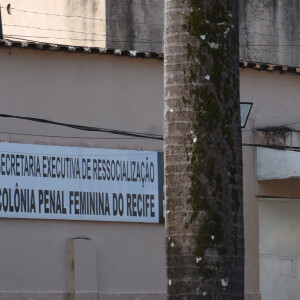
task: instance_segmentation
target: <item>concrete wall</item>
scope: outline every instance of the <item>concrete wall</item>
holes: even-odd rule
[[[279,64],[300,67],[300,57],[299,53],[300,47],[300,30],[299,26],[300,12],[300,2],[296,0],[240,0],[240,59],[248,61],[255,61],[275,64]]]
[[[162,62],[154,59],[129,58],[105,55],[68,53],[12,48],[0,48],[1,64],[1,113],[36,117],[83,125],[143,132],[162,134],[163,106],[163,77]],[[74,283],[83,292],[96,292],[102,295],[115,293],[124,298],[125,294],[143,295],[149,295],[155,299],[166,291],[164,244],[164,224],[135,224],[127,223],[0,219],[0,298],[8,295],[17,300],[21,292],[27,297],[33,294],[44,293],[52,299],[58,293],[65,296],[72,282],[68,269],[67,241],[78,237],[92,239],[93,245],[73,246],[80,251],[74,254],[75,263],[80,270],[86,251],[90,258],[89,264],[96,269],[84,269],[84,277],[92,276],[93,280],[78,283],[76,277]],[[100,133],[89,133],[67,128],[19,120],[0,118],[0,140],[7,142],[95,147],[163,151],[163,141],[132,139]],[[88,299],[86,294],[80,299]]]
[[[107,24],[106,28],[107,40],[107,47],[114,48],[141,50],[162,53],[163,51],[163,20],[164,0],[137,0],[139,1],[133,0],[120,2],[116,6],[116,2],[107,0],[106,3],[106,14]]]
[[[59,1],[55,0],[51,1],[17,0],[4,0],[0,3],[2,7],[3,28],[4,34],[21,36],[26,39],[55,43],[73,45],[108,47],[120,49],[163,52],[163,22],[164,0],[92,0],[88,1],[80,0]],[[300,29],[298,23],[300,16],[300,4],[298,0],[252,0],[240,0],[240,59],[244,60],[286,65],[300,67],[299,45],[300,39]],[[10,3],[12,8],[10,16],[6,11],[6,7]],[[51,30],[43,30],[38,28],[45,28]]]

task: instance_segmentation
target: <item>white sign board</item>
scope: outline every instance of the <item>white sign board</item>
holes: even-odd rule
[[[4,143],[0,143],[0,217],[7,218],[61,219],[66,220],[110,221],[159,223],[158,159],[158,152],[88,148]]]

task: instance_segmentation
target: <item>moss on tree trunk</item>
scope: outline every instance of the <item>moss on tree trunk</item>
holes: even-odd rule
[[[170,299],[178,297],[204,299],[243,299],[243,275],[244,259],[243,236],[241,140],[239,102],[238,32],[238,2],[232,0],[224,1],[217,0],[203,1],[199,0],[167,1],[165,19],[165,174],[167,208],[166,233],[168,281],[168,294]],[[175,169],[176,162],[180,166]]]

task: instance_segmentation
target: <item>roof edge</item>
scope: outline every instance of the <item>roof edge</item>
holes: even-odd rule
[[[58,44],[40,42],[24,41],[19,41],[13,40],[5,39],[0,41],[0,47],[7,47],[22,48],[40,50],[45,50],[65,52],[71,52],[95,54],[104,54],[120,56],[139,57],[144,58],[148,58],[163,59],[163,53],[150,52],[144,51],[129,50],[108,48],[95,47],[77,46]]]
[[[254,69],[258,71],[266,71],[271,72],[278,71],[281,73],[295,73],[299,75],[300,75],[300,67],[294,67],[286,65],[273,64],[269,63],[257,62],[250,61],[240,60],[240,68],[244,69],[249,68]]]
[[[24,48],[40,50],[45,50],[65,52],[71,52],[95,54],[103,54],[119,56],[137,57],[144,58],[149,58],[163,60],[165,55],[162,53],[132,50],[108,48],[95,47],[75,46],[59,44],[48,43],[40,42],[24,41],[20,41],[5,39],[0,41],[0,47],[9,47]],[[271,72],[278,71],[281,73],[294,73],[300,75],[300,67],[296,67],[269,63],[248,61],[244,60],[240,60],[239,65],[242,70],[247,68],[254,69],[258,71],[266,71]]]

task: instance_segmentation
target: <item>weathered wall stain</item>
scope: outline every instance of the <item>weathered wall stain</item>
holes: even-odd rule
[[[163,51],[163,22],[164,0],[143,0],[135,1],[137,0],[117,1],[119,2],[106,0],[106,14],[107,24],[106,28],[107,42],[107,47],[112,48],[134,50],[157,52],[162,53]]]
[[[279,0],[275,1],[271,0],[254,0],[250,1],[246,0],[240,0],[240,59],[250,61],[255,61],[292,66],[300,66],[300,57],[299,53],[300,47],[300,30],[298,23],[300,16],[300,2],[297,0]]]
[[[300,18],[300,2],[297,0],[251,0],[240,0],[239,4],[240,30],[240,60],[254,61],[293,66],[300,66],[300,26],[297,25]],[[107,47],[126,49],[145,50],[159,52],[163,52],[163,0],[150,1],[146,0],[140,0],[140,5],[135,1],[130,0],[118,3],[118,5],[113,1],[107,1],[106,8],[106,16],[107,20],[117,20],[118,22],[107,22]]]

